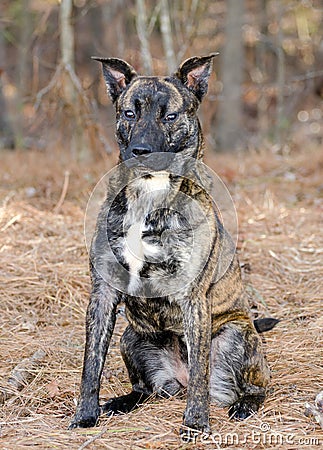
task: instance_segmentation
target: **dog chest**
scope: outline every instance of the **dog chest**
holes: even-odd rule
[[[147,176],[141,177],[134,180],[127,186],[128,208],[127,212],[124,216],[123,221],[124,234],[121,240],[122,256],[128,268],[129,276],[128,292],[135,295],[140,285],[141,272],[143,268],[153,264],[155,265],[164,261],[166,255],[162,237],[164,231],[172,225],[170,220],[171,214],[169,208],[168,196],[170,188],[170,182],[169,175],[167,172],[153,173]]]
[[[107,266],[107,271],[119,277],[121,267],[124,274],[121,283],[121,290],[127,294],[135,296],[152,297],[168,296],[188,287],[203,268],[208,256],[212,239],[212,232],[208,218],[200,203],[190,197],[189,193],[181,191],[181,180],[172,178],[167,172],[154,172],[146,176],[142,176],[130,181],[124,190],[118,194],[108,214],[107,231],[110,248],[114,256],[114,261]]]

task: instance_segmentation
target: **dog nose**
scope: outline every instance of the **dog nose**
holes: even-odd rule
[[[146,146],[142,146],[144,145],[140,146],[135,146],[132,150],[132,155],[135,157],[146,155],[152,153],[152,149]]]

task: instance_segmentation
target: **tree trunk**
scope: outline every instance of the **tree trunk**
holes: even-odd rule
[[[32,17],[30,11],[30,4],[29,0],[22,0],[21,4],[20,31],[19,41],[18,64],[18,73],[17,71],[18,79],[19,95],[21,96],[20,100],[22,101],[25,94],[29,91],[28,87],[30,82],[29,73],[29,67],[30,57],[29,53],[30,39],[33,29],[32,21]]]
[[[60,39],[61,61],[64,67],[64,68],[68,68],[74,72],[74,47],[75,49],[74,31],[72,23],[73,1],[71,0],[61,0],[60,7]],[[68,104],[72,105],[76,97],[76,92],[75,87],[69,75],[65,74],[63,86],[65,100]]]
[[[32,18],[30,10],[30,0],[21,0],[18,23],[19,27],[19,33],[18,58],[16,72],[17,93],[14,100],[16,113],[13,119],[16,146],[24,145],[24,127],[25,123],[24,112],[24,104],[26,100],[25,98],[29,91],[31,77],[30,64],[30,41],[33,29]]]
[[[15,143],[14,134],[10,122],[5,98],[3,93],[1,77],[1,72],[0,75],[0,149],[5,148],[15,149]]]
[[[3,63],[7,60],[6,56],[6,48],[4,36],[4,22],[0,20],[0,149],[5,148],[9,148],[13,149],[15,146],[15,141],[13,129],[11,125],[10,117],[7,106],[6,100],[3,92],[2,79],[1,79],[3,71]],[[4,17],[3,10],[3,6],[0,6],[0,12],[2,17]]]
[[[275,141],[280,149],[282,145],[285,116],[284,118],[284,96],[285,74],[285,56],[283,46],[283,33],[281,21],[283,13],[283,5],[279,0],[278,5],[278,14],[277,19],[279,27],[279,30],[277,34],[277,82],[276,80],[277,88],[277,102],[276,113],[275,136]]]
[[[82,102],[81,93],[82,87],[75,73],[75,57],[74,59],[75,43],[73,17],[73,0],[61,0],[60,7],[60,39],[61,63],[63,67],[62,74],[62,92],[65,105],[64,116],[64,127],[71,137],[70,148],[73,157],[80,160],[89,160],[90,154],[85,136],[86,132],[86,125],[84,119],[84,105]],[[77,89],[78,84],[79,90]]]
[[[242,111],[241,86],[243,79],[244,48],[242,37],[242,30],[244,10],[244,0],[227,0],[227,16],[225,28],[226,39],[225,44],[223,49],[221,69],[221,79],[223,83],[223,87],[222,98],[219,107],[217,130],[217,134],[216,138],[221,151],[228,151],[236,149],[242,144],[243,133],[242,132]]]
[[[256,60],[257,68],[260,74],[259,88],[262,88],[267,80],[268,76],[266,64],[266,57],[268,42],[268,23],[267,4],[267,0],[258,0],[258,11],[260,26],[260,39],[256,49]],[[268,130],[269,126],[268,107],[268,97],[266,94],[264,89],[260,89],[260,96],[257,107],[258,121],[258,133],[259,139],[263,139]]]
[[[167,63],[168,72],[170,73],[174,72],[177,66],[173,43],[170,18],[168,0],[160,0],[161,6],[160,16],[161,28],[162,39]]]
[[[140,41],[141,51],[141,57],[142,61],[143,69],[146,75],[152,75],[152,60],[149,45],[147,30],[146,8],[144,0],[136,0],[137,10],[137,19],[136,24],[138,36]]]

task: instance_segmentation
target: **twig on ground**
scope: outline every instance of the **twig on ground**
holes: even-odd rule
[[[102,429],[102,431],[97,434],[93,436],[82,444],[78,449],[78,450],[82,450],[87,447],[87,446],[91,444],[96,440],[102,437],[105,432],[107,431],[107,427],[106,427]]]
[[[64,181],[62,190],[61,195],[58,202],[54,208],[53,211],[54,213],[58,213],[65,199],[67,192],[68,189],[70,172],[69,171],[65,171],[64,177]]]

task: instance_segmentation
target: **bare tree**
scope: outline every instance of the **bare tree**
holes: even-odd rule
[[[242,36],[242,30],[244,10],[244,0],[227,0],[227,15],[225,29],[226,38],[223,50],[221,64],[221,80],[223,83],[222,100],[219,104],[218,122],[217,131],[218,129],[217,139],[220,150],[224,151],[236,149],[241,142],[242,134],[242,111],[241,88],[243,76],[244,50]]]
[[[161,9],[160,12],[160,17],[161,31],[164,49],[167,63],[167,67],[169,72],[173,72],[177,67],[176,60],[173,43],[171,25],[170,17],[168,0],[160,0]]]
[[[30,61],[28,48],[30,44],[30,39],[32,32],[32,18],[30,10],[30,0],[21,0],[21,16],[19,21],[20,23],[20,31],[18,53],[18,69],[17,73],[18,79],[19,96],[21,96],[20,101],[28,90],[28,83],[29,61]]]
[[[31,43],[31,39],[33,27],[32,20],[32,15],[30,9],[30,0],[21,0],[20,4],[18,7],[19,14],[17,20],[19,29],[17,42],[18,44],[18,59],[15,72],[17,89],[14,101],[15,114],[13,122],[16,146],[24,143],[24,134],[25,122],[23,114],[24,106],[26,101],[26,97],[29,93],[30,79],[30,55],[29,57]]]
[[[260,29],[260,36],[256,51],[257,82],[261,88],[268,77],[266,65],[266,61],[268,42],[268,23],[267,0],[258,0],[258,5],[257,16],[259,17]],[[260,138],[262,139],[269,126],[268,108],[268,102],[269,100],[264,89],[260,89],[260,97],[257,105],[258,125],[258,133]]]
[[[61,60],[63,67],[68,72],[74,72],[74,51],[75,47],[74,30],[72,22],[73,4],[73,0],[61,0],[60,9],[60,40]],[[76,95],[76,90],[71,78],[67,72],[65,77],[63,85],[65,100],[71,105],[75,101]]]
[[[140,41],[141,49],[141,56],[143,67],[143,69],[147,75],[152,75],[152,59],[149,47],[148,35],[147,30],[146,5],[144,0],[136,0],[137,10],[137,18],[136,23],[138,36]]]
[[[3,86],[2,82],[3,66],[4,62],[7,60],[6,56],[6,48],[4,36],[5,34],[4,26],[4,22],[0,19],[0,148],[15,148],[15,139],[13,129],[11,125],[10,117],[8,111],[6,99],[3,92]],[[0,5],[0,12],[2,16],[3,10],[3,5]]]
[[[282,142],[282,136],[284,125],[284,98],[285,76],[285,56],[283,46],[283,33],[281,21],[283,14],[283,5],[281,1],[277,2],[278,6],[277,19],[279,26],[277,37],[277,102],[276,120],[275,133],[275,140],[277,145],[281,148]]]

